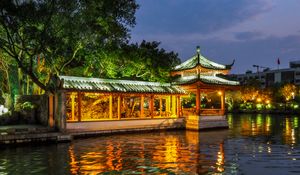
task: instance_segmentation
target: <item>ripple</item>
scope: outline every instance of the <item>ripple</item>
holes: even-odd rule
[[[198,132],[188,131],[171,131],[136,134],[126,134],[75,140],[71,144],[45,145],[34,145],[23,147],[8,148],[0,150],[0,174],[79,174],[188,174],[290,174],[299,174],[300,170],[300,148],[299,144],[300,136],[298,120],[294,117],[253,115],[232,116],[230,130],[208,131],[202,131]]]

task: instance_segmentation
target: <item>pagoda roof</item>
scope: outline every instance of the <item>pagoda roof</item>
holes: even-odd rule
[[[65,90],[73,90],[88,91],[111,92],[119,92],[142,93],[153,93],[174,94],[185,94],[185,92],[181,87],[172,85],[170,83],[148,82],[144,81],[122,80],[111,79],[91,78],[84,77],[66,76],[60,76],[58,77],[60,81],[61,82],[60,87]]]
[[[199,65],[202,67],[209,69],[218,70],[226,70],[231,69],[234,63],[234,60],[232,64],[226,65],[220,64],[210,60],[202,55],[200,55],[200,53],[198,58],[198,54],[196,54],[189,59],[173,68],[173,71],[178,71],[192,69],[198,66]]]
[[[198,81],[200,81],[206,84],[218,85],[233,86],[237,86],[241,84],[237,81],[229,80],[225,78],[217,76],[209,75],[192,75],[194,76],[189,76],[181,77],[174,81],[173,84],[176,85],[192,84]]]

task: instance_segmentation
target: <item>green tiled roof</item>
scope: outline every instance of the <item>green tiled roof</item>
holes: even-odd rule
[[[191,84],[195,82],[200,81],[207,84],[222,85],[236,86],[240,84],[239,83],[238,81],[234,81],[223,78],[217,76],[207,75],[194,75],[196,76],[191,76],[181,77],[174,81],[173,84],[176,85]]]
[[[233,63],[229,65],[223,65],[212,61],[205,57],[201,55],[199,55],[200,57],[200,61],[198,61],[198,55],[196,54],[191,58],[187,60],[181,64],[175,67],[173,70],[176,71],[182,70],[191,69],[195,67],[200,64],[203,67],[210,69],[218,70],[222,70],[231,69],[231,67],[233,64]]]
[[[63,89],[70,90],[94,91],[105,92],[121,92],[144,93],[154,93],[177,94],[184,94],[185,92],[183,89],[178,86],[173,86],[169,83],[148,82],[142,81],[120,80],[111,79],[89,78],[85,77],[63,76],[59,76],[59,79],[63,82],[61,86]]]

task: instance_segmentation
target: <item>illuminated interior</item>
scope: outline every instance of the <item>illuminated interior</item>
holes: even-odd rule
[[[178,116],[177,104],[177,100],[178,96],[170,95],[155,95],[125,94],[111,94],[105,93],[83,92],[67,92],[66,95],[66,111],[67,121],[71,122],[84,121],[116,120],[129,119],[157,118],[173,118]]]

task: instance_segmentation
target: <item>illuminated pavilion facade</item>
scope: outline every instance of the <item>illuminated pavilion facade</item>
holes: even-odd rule
[[[200,54],[200,48],[197,48],[197,54],[191,58],[174,68],[171,73],[174,80],[170,83],[164,83],[140,81],[122,80],[93,78],[66,76],[59,76],[57,84],[59,91],[50,101],[50,119],[51,121],[51,110],[54,115],[60,117],[54,117],[55,125],[62,129],[66,129],[70,128],[75,129],[80,127],[88,122],[97,122],[103,126],[103,122],[108,121],[127,121],[142,120],[147,123],[147,120],[160,120],[166,122],[165,118],[184,122],[185,117],[188,123],[193,123],[195,119],[199,122],[202,116],[224,116],[225,106],[225,90],[235,88],[239,83],[235,81],[229,80],[224,77],[230,70],[232,65],[224,65],[213,62]],[[97,123],[93,123],[93,127],[97,126]],[[52,107],[51,104],[59,104]],[[91,124],[85,128],[91,127]]]
[[[179,86],[187,92],[189,96],[194,96],[195,106],[194,104],[194,109],[190,110],[185,116],[192,115],[202,116],[213,115],[224,115],[225,109],[225,91],[234,89],[239,86],[239,82],[227,79],[225,75],[227,75],[231,69],[234,63],[227,65],[223,65],[212,61],[200,54],[200,47],[197,47],[197,54],[181,64],[175,67],[171,73],[172,76],[177,77],[171,84]],[[183,95],[183,99],[187,97]],[[188,112],[188,109],[184,110]]]

